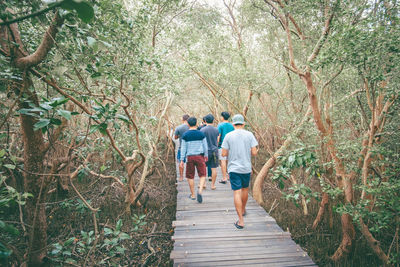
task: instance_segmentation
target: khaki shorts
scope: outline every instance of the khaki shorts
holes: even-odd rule
[[[219,156],[219,160],[227,160],[227,157],[223,157],[222,154],[222,148],[219,148],[218,150]]]

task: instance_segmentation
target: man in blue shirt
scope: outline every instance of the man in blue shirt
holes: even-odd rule
[[[198,174],[200,178],[199,189],[197,196],[197,201],[202,204],[202,194],[203,188],[205,184],[206,168],[205,162],[208,161],[208,152],[207,141],[205,135],[201,131],[197,130],[197,119],[194,117],[190,117],[187,121],[189,125],[189,130],[184,133],[182,137],[182,141],[180,163],[180,167],[184,168],[183,167],[185,158],[187,163],[186,168],[186,175],[191,193],[190,198],[194,200],[195,199],[194,190],[194,183],[195,169],[197,169]]]
[[[182,137],[183,135],[189,128],[187,121],[187,120],[189,117],[189,115],[185,114],[182,118],[182,124],[177,127],[175,131],[175,139],[178,139],[179,137],[179,145],[177,153],[177,160],[180,161],[181,147]],[[181,168],[181,165],[179,165],[179,175],[180,173],[179,181],[183,181],[183,178],[184,164]]]
[[[220,160],[221,170],[223,178],[220,182],[221,183],[226,184],[227,180],[228,180],[227,176],[227,158],[223,156],[222,155],[222,151],[221,146],[226,135],[230,132],[234,130],[234,128],[230,122],[227,120],[231,117],[229,113],[225,111],[221,113],[221,120],[222,122],[218,124],[219,137],[218,138],[219,158]]]

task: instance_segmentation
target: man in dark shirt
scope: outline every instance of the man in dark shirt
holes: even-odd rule
[[[214,190],[216,189],[215,184],[217,175],[218,159],[218,140],[219,132],[217,128],[212,125],[214,120],[214,116],[211,114],[209,114],[204,118],[207,125],[200,130],[205,134],[207,140],[208,150],[208,160],[206,163],[207,166],[211,168],[211,172],[212,182],[211,189]]]

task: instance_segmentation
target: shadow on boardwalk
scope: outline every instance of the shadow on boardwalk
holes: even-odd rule
[[[196,201],[189,198],[190,192],[186,179],[182,182],[177,182],[177,206],[176,221],[172,222],[175,229],[174,240],[174,248],[171,254],[175,266],[305,266],[316,266],[306,253],[292,240],[289,233],[284,231],[278,226],[273,218],[268,215],[266,211],[257,204],[250,195],[247,207],[247,214],[245,218],[245,229],[239,230],[233,225],[237,218],[233,202],[233,195],[229,183],[225,184],[216,183],[217,189],[211,190],[211,182],[207,181],[207,189],[203,191],[203,203],[200,204]],[[217,181],[222,178],[219,167]],[[196,175],[196,190],[199,180]]]

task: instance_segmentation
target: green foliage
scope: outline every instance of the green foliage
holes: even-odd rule
[[[77,14],[80,19],[86,23],[88,23],[92,21],[94,17],[94,10],[92,6],[87,1],[77,0],[63,0],[61,4],[61,7],[66,10],[72,10],[76,11]]]
[[[290,152],[286,155],[280,156],[278,159],[279,163],[278,167],[274,169],[273,173],[272,180],[278,183],[279,186],[282,190],[284,187],[284,180],[288,180],[293,170],[298,169],[304,169],[309,178],[316,177],[320,177],[322,172],[320,167],[317,163],[316,157],[314,153],[310,151],[310,148],[301,147],[297,149]]]
[[[65,242],[59,242],[52,245],[53,249],[50,254],[53,256],[53,261],[60,263],[72,263],[76,264],[85,257],[92,247],[95,245],[97,249],[101,251],[104,258],[98,260],[97,264],[95,265],[106,264],[114,257],[124,255],[126,251],[126,248],[123,243],[126,240],[130,240],[131,236],[127,233],[122,231],[123,224],[122,219],[117,221],[114,229],[104,227],[101,235],[95,237],[93,230],[88,232],[82,230],[78,236],[68,238]],[[97,237],[98,243],[94,243]]]
[[[117,119],[118,119],[128,124],[130,123],[129,118],[124,115],[120,114],[117,114],[119,108],[121,104],[121,100],[115,105],[110,105],[108,102],[105,106],[96,100],[95,101],[98,106],[93,106],[93,108],[96,112],[96,114],[92,115],[91,118],[97,121],[99,121],[99,124],[93,125],[91,125],[90,130],[91,128],[90,133],[97,131],[97,130],[103,134],[106,134],[106,131],[109,124],[112,123],[114,129],[119,129],[120,127],[116,120]]]
[[[62,97],[58,97],[50,100],[43,98],[43,101],[37,106],[30,101],[26,100],[25,102],[29,107],[18,110],[19,113],[25,115],[35,117],[38,121],[35,123],[34,128],[35,131],[40,129],[43,133],[47,131],[55,126],[60,126],[62,123],[62,118],[69,120],[71,119],[72,115],[77,115],[78,113],[63,109],[60,107],[69,101],[69,99]]]
[[[317,200],[320,200],[319,195],[321,195],[317,192],[313,192],[313,190],[309,187],[302,183],[303,184],[295,184],[294,186],[290,187],[289,188],[289,193],[287,193],[283,192],[283,196],[287,201],[292,200],[292,201],[298,208],[299,206],[298,202],[302,199],[299,197],[303,196],[307,204],[311,201],[312,197],[313,198]]]
[[[89,213],[90,211],[86,205],[81,199],[70,199],[72,200],[68,200],[60,202],[60,207],[69,211],[76,212],[81,213],[79,214]],[[92,200],[88,200],[87,201],[90,205],[91,201]]]
[[[148,223],[145,220],[146,215],[144,214],[140,215],[134,214],[132,218],[132,227],[133,225],[132,231],[137,231],[142,230],[140,229]]]
[[[26,199],[33,196],[32,194],[28,193],[20,193],[14,188],[5,184],[6,178],[1,171],[0,174],[0,214],[2,219],[4,214],[7,214],[6,210],[7,210],[13,206],[20,205],[25,205]],[[20,234],[18,229],[14,226],[10,224],[5,222],[0,218],[0,233],[2,236],[6,235],[10,238],[17,238]],[[13,252],[3,244],[9,240],[2,240],[0,243],[0,260],[8,258]],[[4,158],[5,152],[4,150],[0,150],[0,166]],[[6,166],[8,164],[2,166],[10,169],[14,169]]]

